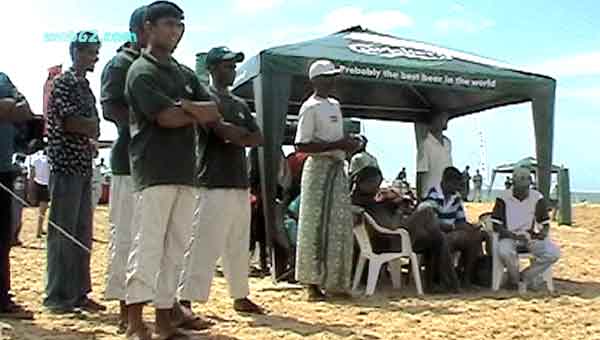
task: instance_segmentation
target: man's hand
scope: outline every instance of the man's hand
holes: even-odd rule
[[[181,108],[187,113],[191,115],[198,123],[209,126],[214,124],[220,121],[222,117],[217,107],[217,104],[211,101],[200,102],[196,102],[187,100],[182,100]]]
[[[517,241],[524,242],[526,243],[530,241],[530,238],[526,236],[528,235],[522,234],[518,234],[512,233],[513,235],[513,239]]]
[[[29,105],[27,101],[23,100],[24,101],[17,102],[15,106],[15,110],[20,118],[21,116],[23,120],[29,120],[33,119],[33,114]]]
[[[353,153],[360,148],[361,144],[361,142],[354,138],[350,136],[347,136],[338,142],[341,149],[349,153]]]
[[[25,99],[17,102],[12,98],[2,98],[0,101],[0,121],[13,122],[17,123],[26,121],[30,120],[34,118],[28,103]]]
[[[95,117],[88,117],[75,116],[73,117],[67,117],[64,122],[64,127],[65,131],[69,133],[73,133],[83,135],[90,138],[96,139],[99,135],[99,119]]]
[[[544,227],[541,231],[537,233],[533,232],[531,234],[531,238],[537,240],[543,240],[547,237],[549,232],[549,228],[548,226],[544,226]]]
[[[474,225],[470,223],[464,222],[466,223],[462,223],[456,224],[456,230],[475,231],[479,229]]]

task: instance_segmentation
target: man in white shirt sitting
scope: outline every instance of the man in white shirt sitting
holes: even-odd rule
[[[445,169],[452,166],[452,158],[451,154],[452,150],[451,142],[443,133],[447,128],[447,114],[442,112],[433,115],[429,125],[430,130],[422,144],[418,149],[417,156],[417,190],[419,198],[423,198],[429,193],[430,189],[440,185],[442,179],[442,175]]]
[[[528,287],[537,288],[543,284],[542,274],[559,259],[560,253],[558,246],[549,238],[550,221],[546,203],[542,194],[530,188],[531,183],[530,170],[524,167],[514,169],[513,176],[513,188],[505,191],[497,198],[492,215],[495,230],[499,233],[498,255],[507,269],[510,281],[509,286],[514,289],[520,284],[524,284]],[[534,258],[531,265],[523,271],[519,272],[518,252],[531,252]]]

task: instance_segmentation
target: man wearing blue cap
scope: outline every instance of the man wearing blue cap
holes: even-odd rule
[[[262,313],[262,309],[247,298],[249,294],[248,280],[249,260],[250,214],[249,185],[245,153],[245,147],[253,147],[263,144],[263,137],[245,102],[231,93],[228,88],[232,85],[236,75],[236,64],[244,60],[243,53],[234,53],[224,46],[210,49],[206,58],[206,64],[211,76],[210,95],[217,104],[223,117],[222,124],[207,131],[207,142],[199,178],[200,192],[199,204],[194,217],[194,236],[191,241],[189,250],[185,256],[185,265],[179,289],[180,300],[207,302],[217,260],[221,256],[225,276],[228,282],[230,295],[234,300],[233,307],[237,312]]]
[[[127,323],[125,296],[126,269],[133,233],[131,226],[134,198],[133,185],[129,162],[129,144],[130,140],[129,123],[129,110],[124,91],[127,72],[132,63],[139,57],[142,48],[146,46],[146,36],[144,32],[144,18],[146,10],[146,5],[138,8],[132,13],[129,24],[129,29],[135,39],[125,44],[118,49],[116,54],[106,65],[102,73],[101,82],[101,101],[104,118],[116,125],[119,135],[112,148],[110,163],[112,172],[109,219],[111,231],[111,236],[109,248],[109,259],[107,271],[107,281],[105,295],[107,299],[120,301],[120,320],[119,327],[121,331],[125,331]]]

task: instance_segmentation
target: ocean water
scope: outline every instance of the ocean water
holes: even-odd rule
[[[590,203],[600,203],[600,192],[571,192],[571,199],[572,203],[581,203],[585,202]],[[489,197],[486,190],[482,193],[483,197],[483,201],[489,202],[494,200],[501,191],[502,190],[495,190],[495,189],[491,191]]]

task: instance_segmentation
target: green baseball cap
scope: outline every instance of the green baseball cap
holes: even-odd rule
[[[205,63],[207,67],[212,66],[224,61],[233,61],[237,63],[242,62],[246,56],[241,52],[233,52],[228,48],[223,46],[221,47],[216,47],[211,49],[207,54]]]

